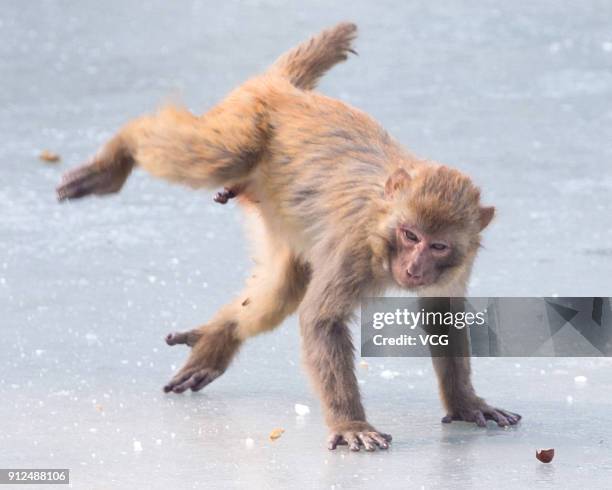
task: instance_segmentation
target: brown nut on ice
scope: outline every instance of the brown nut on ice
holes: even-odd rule
[[[43,161],[50,163],[55,163],[60,161],[61,157],[57,154],[48,150],[44,150],[39,154],[39,158]]]
[[[270,440],[273,441],[281,437],[284,432],[285,432],[284,429],[280,428],[275,428],[270,432],[269,437]]]
[[[543,463],[549,463],[553,460],[555,452],[555,450],[551,448],[552,449],[541,449],[536,451],[536,458]]]

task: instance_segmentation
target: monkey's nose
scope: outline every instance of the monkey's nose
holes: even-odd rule
[[[409,279],[418,280],[422,279],[422,274],[410,273],[412,272],[406,271],[407,276]]]

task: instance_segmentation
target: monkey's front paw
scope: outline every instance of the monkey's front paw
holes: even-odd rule
[[[165,392],[181,393],[189,389],[197,391],[205,387],[224,373],[238,349],[241,341],[235,337],[233,328],[222,328],[218,329],[204,328],[199,328],[193,330],[168,334],[165,339],[168,345],[184,344],[193,347],[187,362],[164,388]]]
[[[387,450],[392,439],[391,435],[379,432],[366,422],[360,421],[352,421],[339,424],[332,427],[332,431],[328,440],[328,448],[333,451],[339,445],[348,445],[351,451],[359,451],[362,446],[367,451],[374,451],[376,447]]]
[[[485,403],[472,408],[463,408],[457,409],[442,418],[442,423],[450,423],[453,421],[460,421],[473,422],[482,427],[486,427],[486,420],[492,420],[496,422],[498,426],[503,427],[517,424],[522,419],[521,415],[505,410],[489,406]]]
[[[182,393],[188,389],[194,391],[198,391],[210,383],[223,374],[223,371],[217,369],[205,367],[193,367],[187,364],[176,374],[168,384],[164,386],[164,392]]]

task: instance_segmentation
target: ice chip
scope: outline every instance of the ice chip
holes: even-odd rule
[[[582,385],[586,384],[587,381],[587,377],[582,375],[580,375],[574,377],[574,382],[579,385]]]
[[[310,413],[310,408],[306,405],[296,403],[294,406],[295,411],[298,416],[304,416]]]
[[[386,370],[385,370],[380,373],[380,376],[385,379],[393,379],[398,376],[399,376],[400,373],[396,371]]]
[[[96,345],[101,345],[101,343],[99,340],[97,335],[91,332],[90,332],[85,335],[85,337],[86,341],[89,346]]]

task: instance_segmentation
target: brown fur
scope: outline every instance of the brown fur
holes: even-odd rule
[[[492,211],[481,211],[478,189],[461,173],[417,158],[404,150],[368,115],[341,102],[310,91],[325,72],[352,52],[351,44],[356,32],[353,24],[339,24],[282,56],[267,73],[246,82],[200,118],[181,108],[171,107],[129,123],[90,163],[68,174],[57,192],[60,200],[118,191],[135,163],[156,176],[198,188],[239,189],[239,201],[251,211],[263,240],[256,256],[256,268],[243,293],[222,309],[205,327],[168,337],[168,343],[194,345],[189,360],[165,389],[177,392],[199,389],[224,372],[244,339],[277,326],[299,307],[305,364],[321,397],[332,432],[330,447],[345,443],[352,449],[387,447],[390,437],[375,430],[366,420],[353,367],[353,348],[347,322],[362,295],[380,291],[390,284],[389,263],[395,249],[395,229],[405,219],[414,218],[425,228],[459,228],[463,249],[462,259],[436,284],[420,293],[441,294],[454,291],[463,294],[479,242],[478,234],[492,217]],[[472,393],[468,361],[437,363],[446,408],[450,410]],[[387,184],[392,173],[410,182]]]
[[[334,27],[324,31],[280,57],[274,64],[270,71],[280,77],[288,79],[293,85],[304,90],[311,90],[315,88],[318,81],[328,70],[338,63],[347,59],[348,53],[357,54],[350,45],[356,36],[357,28],[355,24],[349,23],[341,23]]]

